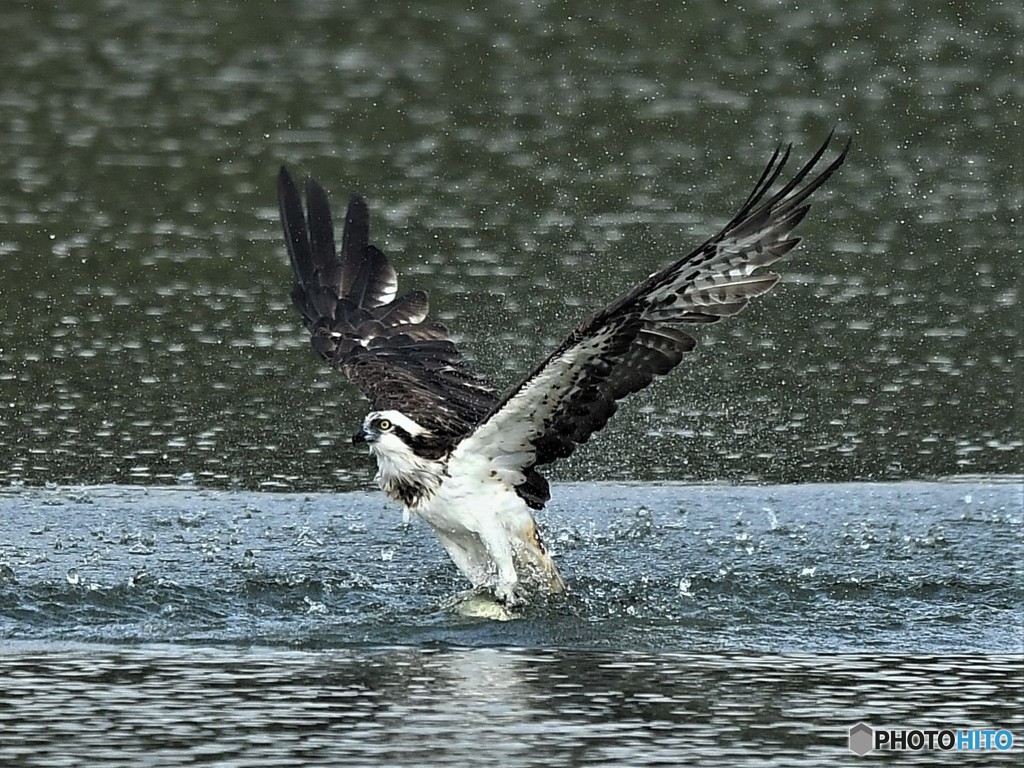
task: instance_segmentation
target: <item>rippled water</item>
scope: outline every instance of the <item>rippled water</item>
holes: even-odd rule
[[[956,723],[1000,723],[1021,732],[1019,658],[907,657],[844,655],[821,657],[732,654],[616,654],[510,650],[418,649],[345,650],[319,654],[167,648],[98,650],[73,646],[44,651],[27,648],[13,658],[0,651],[0,697],[14,705],[0,706],[0,758],[8,765],[66,765],[69,752],[106,765],[346,765],[642,765],[787,766],[854,764],[846,743],[848,727],[859,720],[931,726]],[[986,765],[1020,760],[1018,748],[1011,754],[956,754],[956,764]],[[900,764],[935,765],[934,753],[886,754]],[[36,723],[47,721],[47,736],[41,739]]]
[[[505,623],[457,618],[438,606],[463,585],[440,547],[422,525],[403,529],[398,512],[373,495],[224,492],[186,488],[94,487],[10,490],[0,501],[0,756],[5,765],[95,764],[139,765],[291,763],[459,765],[500,759],[508,765],[601,764],[819,765],[847,757],[846,730],[857,721],[922,728],[1003,727],[1021,733],[1022,657],[1024,650],[1024,544],[1019,483],[978,479],[962,482],[754,487],[617,484],[557,485],[545,529],[571,589],[569,598],[529,607],[524,619]],[[1019,747],[1011,755],[957,756],[972,765],[1019,758]],[[933,753],[901,755],[910,764],[931,765]]]
[[[8,54],[0,59],[0,172],[12,182],[0,195],[0,478],[38,483],[170,483],[189,473],[209,485],[316,490],[364,486],[364,461],[341,440],[361,418],[363,403],[314,360],[288,300],[289,274],[276,216],[273,179],[280,162],[319,175],[338,198],[358,187],[372,202],[374,238],[396,262],[406,286],[430,289],[435,307],[497,383],[509,385],[593,307],[701,240],[732,215],[778,140],[791,140],[805,156],[833,125],[854,139],[854,152],[800,229],[806,244],[783,266],[784,285],[742,317],[702,334],[702,349],[673,376],[635,399],[590,449],[555,468],[563,479],[830,481],[1020,472],[1022,442],[1012,411],[1021,360],[1017,299],[1020,247],[1012,224],[1021,202],[1012,54],[1023,25],[1018,7],[997,3],[960,10],[922,2],[858,2],[790,8],[770,1],[717,8],[522,3],[465,13],[450,3],[378,3],[370,13],[333,3],[94,4],[92,12],[16,3],[2,12]]]
[[[924,0],[700,4],[511,2],[468,10],[450,2],[94,2],[6,4],[0,11],[0,268],[0,671],[0,762],[5,765],[395,763],[818,765],[845,760],[845,728],[860,718],[885,723],[1021,728],[1021,488],[1019,265],[1020,160],[1016,53],[1024,15],[1015,3],[937,6]],[[710,234],[738,205],[778,140],[809,153],[833,125],[855,141],[848,163],[818,198],[777,290],[738,319],[701,333],[702,347],[680,370],[624,407],[606,432],[555,470],[557,496],[544,521],[574,590],[568,602],[533,607],[527,620],[500,625],[456,619],[436,607],[461,586],[435,541],[420,528],[405,530],[369,485],[368,459],[345,442],[365,405],[312,357],[287,298],[290,279],[276,219],[273,179],[280,163],[320,176],[338,200],[357,188],[370,197],[374,238],[395,261],[405,286],[430,289],[435,310],[494,381],[509,385],[594,306]],[[931,765],[936,755],[921,752],[892,760]]]
[[[738,648],[777,652],[853,651],[955,653],[1024,649],[1024,520],[1019,482],[977,482],[779,486],[770,488],[668,485],[559,485],[541,523],[568,580],[571,598],[531,607],[526,620],[504,624],[456,619],[438,606],[466,586],[425,524],[403,528],[399,511],[377,494],[285,494],[121,487],[16,491],[0,495],[0,526],[6,532],[0,555],[5,577],[0,598],[0,638],[21,640],[270,644],[315,649],[340,645],[421,643],[641,650]]]

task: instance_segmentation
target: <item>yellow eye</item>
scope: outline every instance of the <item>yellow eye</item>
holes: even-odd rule
[[[377,428],[383,431],[387,431],[390,430],[392,426],[391,422],[387,419],[380,419],[377,423]]]

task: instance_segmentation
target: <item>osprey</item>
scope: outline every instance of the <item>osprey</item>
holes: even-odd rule
[[[442,324],[428,320],[428,296],[421,290],[398,295],[396,272],[385,255],[369,241],[368,205],[359,194],[351,197],[337,251],[328,196],[320,183],[310,178],[305,185],[306,208],[291,176],[283,166],[278,177],[278,195],[286,245],[294,273],[293,302],[302,315],[316,354],[344,375],[372,401],[372,409],[352,437],[354,443],[366,443],[378,466],[376,480],[383,492],[430,525],[455,564],[477,590],[491,591],[502,606],[512,606],[534,594],[563,591],[565,585],[539,534],[533,513],[549,500],[549,486],[537,468],[569,455],[601,428],[616,411],[618,401],[671,371],[697,343],[682,327],[709,324],[739,313],[751,299],[770,291],[780,276],[760,271],[788,253],[799,241],[791,233],[809,210],[808,198],[843,164],[850,142],[828,165],[814,173],[832,139],[832,133],[810,160],[776,191],[770,193],[789,158],[792,145],[777,148],[740,210],[717,234],[588,316],[562,343],[503,396],[471,368]]]

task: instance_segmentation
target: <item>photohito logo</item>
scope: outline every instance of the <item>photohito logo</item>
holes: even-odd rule
[[[856,754],[863,756],[874,750],[907,751],[935,750],[950,751],[1006,751],[1012,748],[1014,741],[1012,733],[1006,729],[878,729],[859,721],[849,729],[849,749]]]

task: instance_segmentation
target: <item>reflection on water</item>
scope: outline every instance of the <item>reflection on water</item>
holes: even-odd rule
[[[1014,168],[1013,55],[1021,13],[1007,5],[940,9],[929,3],[824,2],[805,8],[758,2],[726,6],[547,4],[471,10],[436,1],[376,4],[372,13],[349,4],[185,2],[97,5],[90,10],[21,3],[1,10],[7,54],[0,62],[0,173],[11,182],[0,193],[0,478],[13,482],[172,483],[183,477],[216,487],[354,488],[367,482],[367,461],[343,441],[365,406],[312,358],[288,300],[288,272],[274,206],[273,177],[280,162],[320,175],[338,198],[357,187],[371,198],[376,239],[391,254],[407,285],[431,289],[434,305],[496,381],[508,385],[593,306],[704,237],[737,207],[778,138],[812,148],[833,124],[854,137],[854,153],[802,227],[806,245],[787,261],[782,288],[741,318],[703,334],[704,348],[684,369],[635,400],[593,444],[557,468],[563,478],[832,481],[1020,471],[1021,439],[1011,409],[1020,356],[1013,218],[1021,206]]]
[[[0,652],[0,762],[8,765],[96,764],[144,766],[192,763],[226,765],[459,765],[500,763],[505,766],[552,765],[751,765],[816,766],[848,759],[847,729],[856,722],[917,727],[1006,727],[1019,738],[1024,721],[1018,705],[1024,690],[1016,657],[707,655],[393,648],[312,653],[192,648],[119,649],[71,646],[43,650],[20,646]],[[957,754],[957,764],[983,765],[1020,760],[1020,746],[1011,754]],[[900,764],[935,765],[935,753],[901,753]]]

